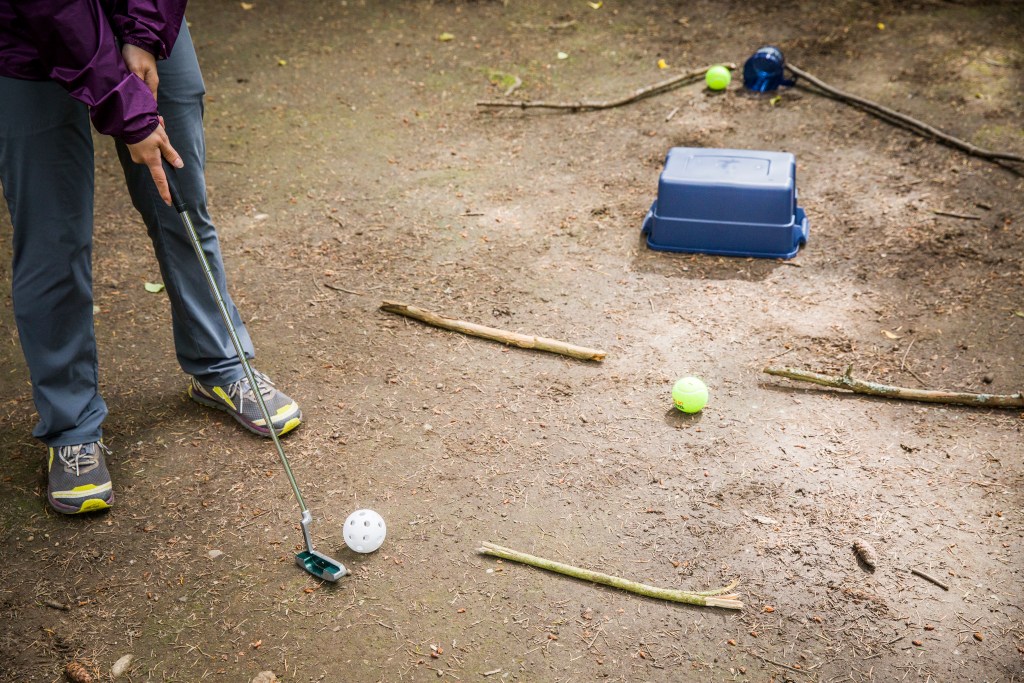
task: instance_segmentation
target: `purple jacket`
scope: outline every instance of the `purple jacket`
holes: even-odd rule
[[[129,144],[144,140],[158,125],[156,102],[146,84],[127,69],[121,56],[118,41],[135,45],[162,59],[168,56],[178,35],[187,0],[0,0],[0,75],[25,80],[52,80],[66,89],[72,96],[88,105],[94,126],[101,133],[113,136]]]

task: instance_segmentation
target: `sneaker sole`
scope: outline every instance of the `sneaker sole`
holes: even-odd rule
[[[62,514],[71,515],[101,511],[112,507],[114,499],[113,492],[108,499],[87,499],[78,507],[62,503],[56,500],[51,496],[47,494],[47,499],[51,507],[56,511]]]
[[[189,397],[194,401],[202,405],[220,410],[228,414],[249,431],[260,436],[266,437],[270,437],[270,429],[253,424],[248,421],[242,416],[220,402],[209,399],[194,392],[190,385],[187,392]],[[300,410],[298,414],[290,419],[282,426],[275,430],[278,436],[283,436],[298,427],[301,423],[301,419],[302,415]]]

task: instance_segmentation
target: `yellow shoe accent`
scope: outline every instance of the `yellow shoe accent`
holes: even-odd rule
[[[274,418],[278,417],[297,411],[298,409],[297,403],[293,402],[291,404],[282,407],[275,413]]]
[[[96,511],[110,508],[111,507],[106,501],[99,499],[92,499],[85,501],[77,513],[82,513]]]
[[[213,387],[213,392],[219,397],[233,410],[238,410],[225,391],[219,386]]]
[[[283,435],[289,432],[299,426],[301,422],[300,418],[297,417],[290,420],[278,431],[278,435]]]

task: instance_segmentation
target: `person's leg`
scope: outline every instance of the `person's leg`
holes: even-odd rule
[[[103,456],[101,425],[108,412],[98,390],[98,363],[93,321],[91,254],[93,222],[93,148],[87,109],[55,83],[26,81],[0,77],[0,176],[13,227],[12,298],[19,337],[30,373],[33,397],[40,418],[32,434],[48,445],[48,500],[59,512],[74,513],[106,508],[112,501],[112,489]]]
[[[171,304],[175,345],[180,366],[192,379],[189,395],[198,402],[227,411],[248,429],[264,435],[269,434],[247,382],[202,268],[176,211],[161,201],[147,168],[132,162],[127,149],[119,143],[118,152],[133,202],[145,221],[154,246]],[[183,198],[188,205],[194,225],[247,357],[251,359],[254,354],[252,342],[235,306],[228,295],[218,237],[207,208],[205,180],[205,143],[203,120],[205,87],[187,26],[183,26],[170,56],[158,63],[159,82],[158,105],[171,143],[182,157],[185,166],[176,172]],[[299,425],[301,413],[296,403],[279,391],[263,375],[259,375],[262,394],[278,431],[283,434]]]
[[[98,366],[94,332],[91,257],[93,209],[93,150],[87,110],[55,83],[26,81],[0,77],[0,175],[13,226],[12,296],[17,327],[31,377],[34,401],[40,418],[33,434],[51,447],[99,441],[107,409],[98,391]]]
[[[154,247],[171,305],[174,340],[179,363],[185,372],[208,384],[226,384],[240,380],[243,372],[195,253],[176,211],[162,202],[147,167],[133,162],[126,147],[118,142],[117,149],[133,204],[143,218]],[[205,141],[203,129],[203,99],[205,89],[187,27],[183,26],[169,58],[158,62],[159,83],[158,104],[171,143],[181,156],[185,166],[176,173],[183,197],[189,207],[193,222],[248,358],[252,358],[254,353],[250,337],[228,293],[218,238],[207,208],[205,177]]]

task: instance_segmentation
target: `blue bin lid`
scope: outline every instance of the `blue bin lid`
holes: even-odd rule
[[[749,150],[678,147],[670,149],[659,182],[659,213],[666,217],[695,220],[713,220],[765,224],[786,224],[793,221],[796,208],[795,157],[791,153]]]

